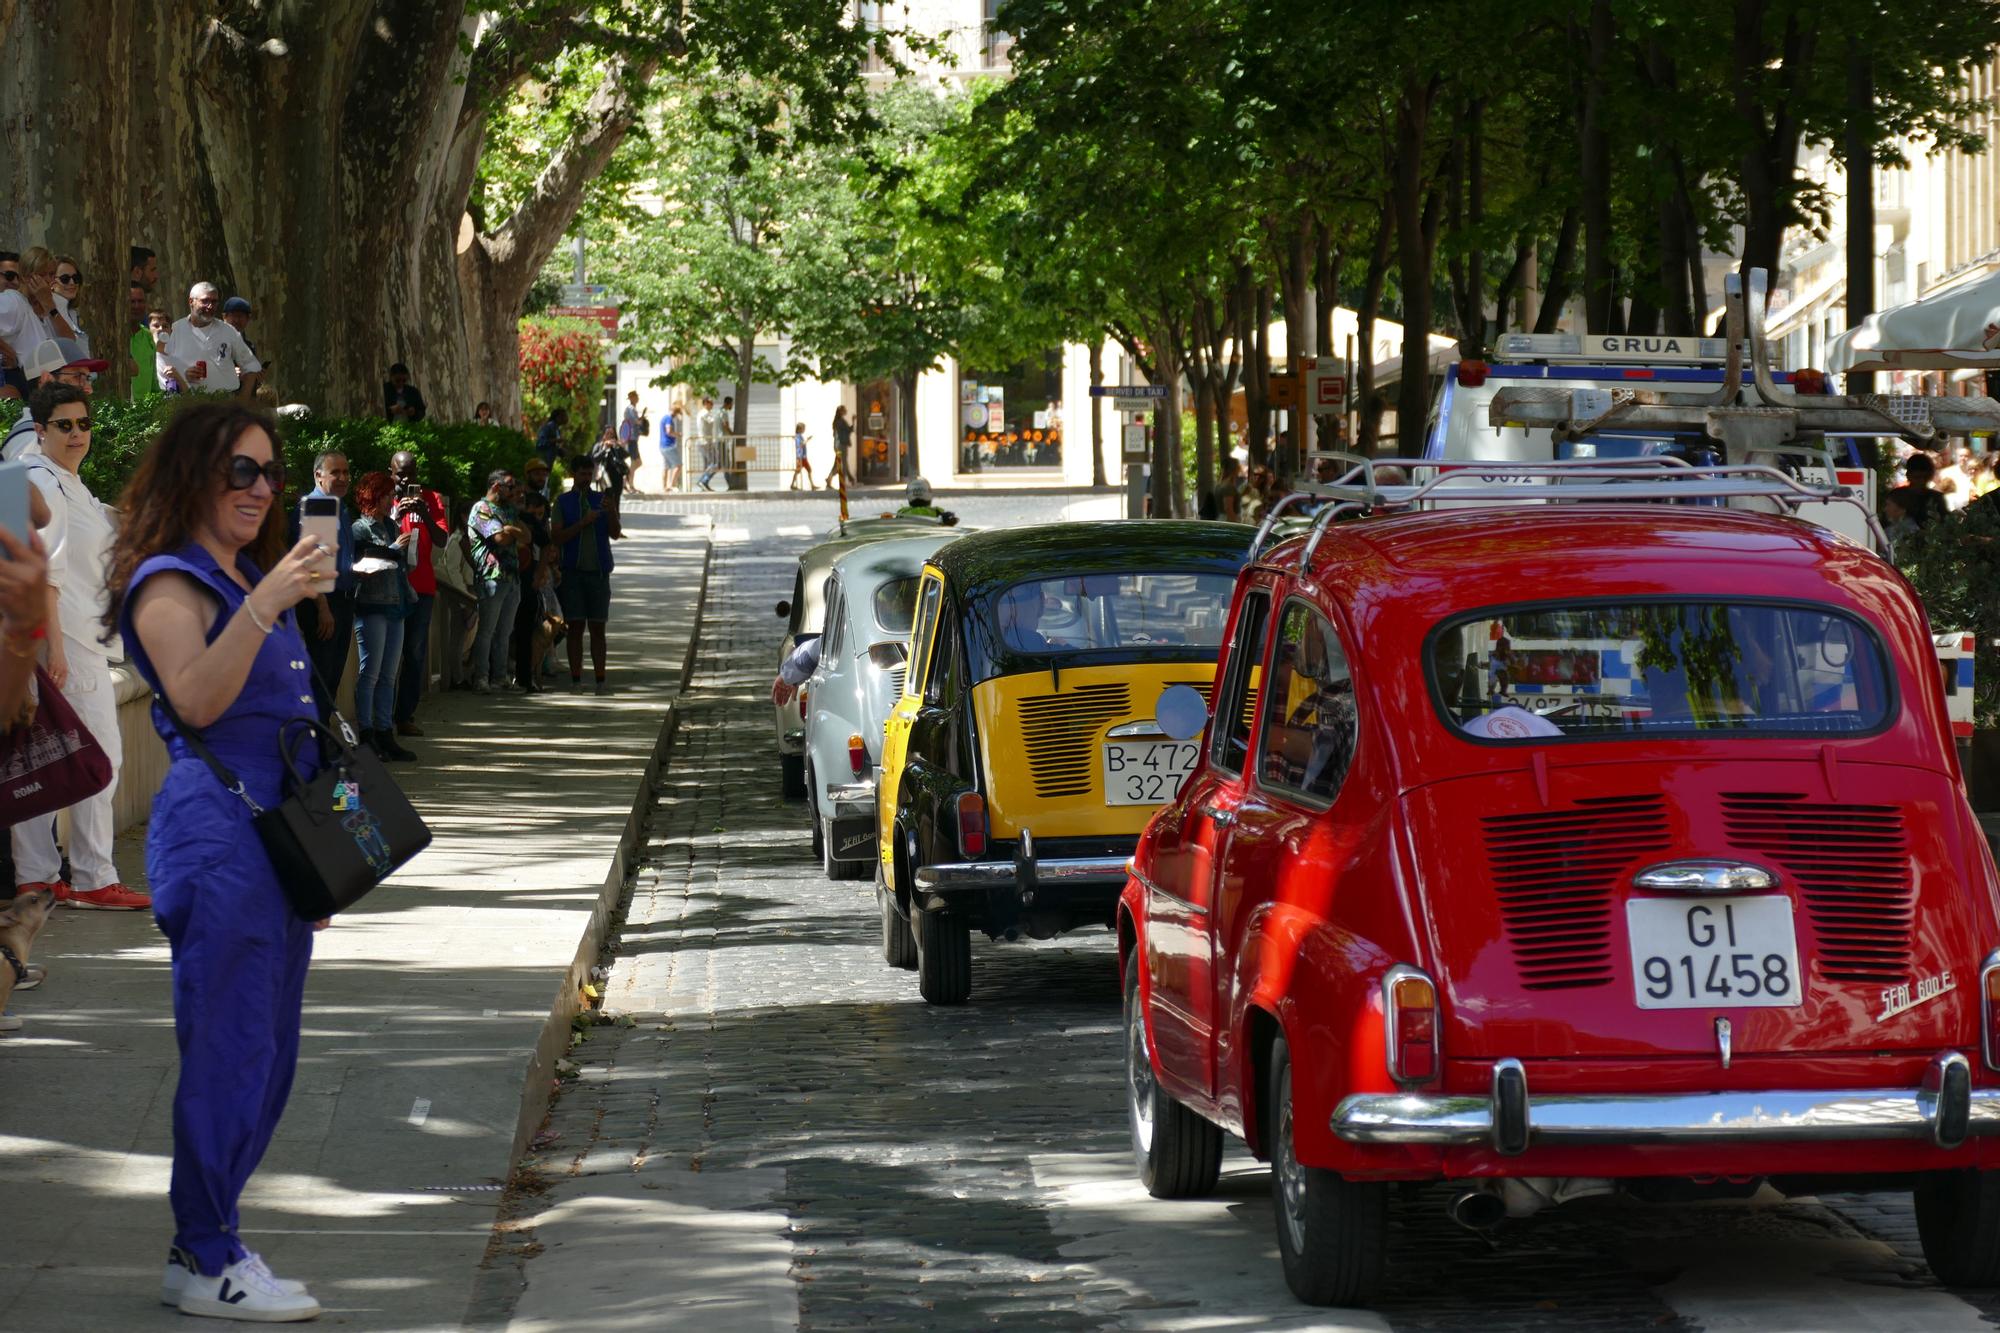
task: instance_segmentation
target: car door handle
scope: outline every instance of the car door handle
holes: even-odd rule
[[[1234,809],[1221,809],[1209,807],[1203,807],[1203,814],[1218,827],[1227,828],[1235,825],[1238,817]]]

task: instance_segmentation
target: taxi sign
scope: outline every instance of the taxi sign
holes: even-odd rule
[[[1332,357],[1302,357],[1300,361],[1304,384],[1304,397],[1307,410],[1316,414],[1328,414],[1342,412],[1346,401],[1347,383],[1344,360]]]

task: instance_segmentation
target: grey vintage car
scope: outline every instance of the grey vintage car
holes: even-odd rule
[[[884,723],[903,688],[907,650],[920,574],[926,558],[961,535],[957,529],[947,529],[930,534],[877,541],[846,552],[834,564],[826,584],[825,630],[820,664],[806,687],[805,756],[808,814],[813,822],[813,845],[830,879],[867,879],[877,861],[874,769],[880,757]]]

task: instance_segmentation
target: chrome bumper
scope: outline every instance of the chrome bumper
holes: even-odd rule
[[[1490,1096],[1423,1094],[1356,1094],[1343,1099],[1331,1117],[1332,1133],[1349,1143],[1492,1147],[1503,1154],[1516,1155],[1530,1146],[1586,1146],[1928,1140],[1945,1149],[1956,1148],[1969,1136],[2000,1135],[2000,1090],[1970,1088],[1970,1067],[1964,1056],[1949,1052],[1932,1062],[1920,1087],[1849,1090],[1755,1091],[1659,1095],[1527,1094],[1525,1073],[1517,1060],[1497,1061]]]
[[[876,813],[876,790],[873,780],[863,780],[847,783],[828,784],[826,794],[833,819],[874,818]]]
[[[926,891],[1003,888],[1015,885],[1019,878],[1016,863],[1011,861],[983,861],[966,863],[943,863],[918,868],[914,876],[917,887]],[[1037,859],[1034,863],[1034,878],[1041,885],[1064,885],[1125,884],[1129,857],[1098,857]]]

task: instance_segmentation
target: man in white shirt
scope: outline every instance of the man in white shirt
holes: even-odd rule
[[[253,376],[262,371],[262,364],[234,328],[220,318],[221,297],[213,283],[199,282],[189,292],[190,314],[174,324],[167,341],[166,355],[175,367],[184,386],[198,393],[237,393],[243,386],[246,373]]]

